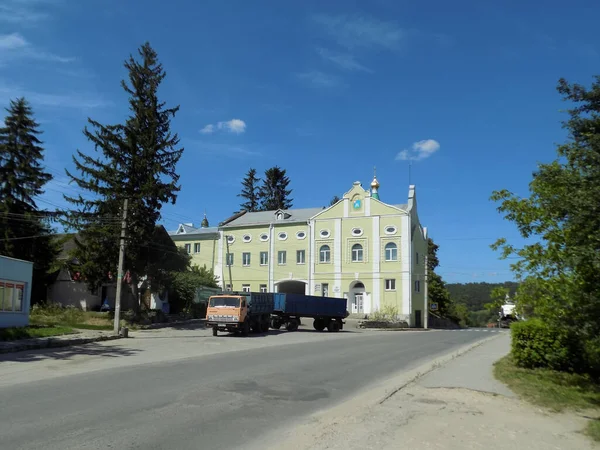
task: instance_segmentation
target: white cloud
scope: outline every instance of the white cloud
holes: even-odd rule
[[[430,139],[426,139],[413,143],[411,149],[405,149],[399,152],[396,157],[396,160],[407,160],[416,161],[425,159],[429,157],[440,149],[440,144],[436,140]]]
[[[347,48],[356,48],[360,47],[369,48],[373,48],[377,47],[391,50],[397,48],[408,33],[393,22],[387,22],[364,16],[357,16],[351,17],[343,15],[339,16],[334,16],[321,14],[313,16],[313,21],[320,26],[341,45]]]
[[[39,22],[48,18],[51,16],[42,9],[46,6],[55,6],[61,2],[61,0],[3,0],[0,4],[0,22],[14,23],[20,25],[25,25]]]
[[[349,54],[339,53],[333,52],[324,48],[320,48],[316,50],[322,58],[326,60],[335,64],[342,69],[349,71],[362,71],[372,73],[372,70],[366,67],[358,62],[353,55]]]
[[[28,46],[27,41],[18,33],[11,33],[13,34],[0,35],[0,50],[13,50],[23,48]]]
[[[232,119],[228,121],[218,122],[217,125],[218,129],[223,129],[232,133],[236,134],[240,134],[245,132],[246,128],[246,124],[243,120],[237,119]]]
[[[200,133],[205,134],[210,134],[214,132],[215,130],[215,126],[211,124],[208,124],[200,130]]]
[[[335,76],[331,75],[315,70],[311,71],[297,74],[297,77],[300,79],[318,87],[332,88],[333,87],[342,86],[343,84],[339,78]]]
[[[74,58],[61,56],[38,50],[19,33],[12,33],[10,34],[0,35],[0,61],[8,59],[26,58],[52,62],[66,63],[74,61]]]
[[[112,103],[97,95],[74,92],[62,94],[51,94],[27,90],[19,86],[6,84],[0,79],[0,104],[6,104],[11,100],[20,97],[25,97],[35,107],[44,106],[42,107],[61,108],[88,109],[110,106]]]
[[[208,124],[203,127],[200,131],[200,133],[205,134],[211,134],[217,131],[217,130],[221,130],[235,134],[241,134],[245,132],[247,125],[243,120],[239,119],[232,119],[228,121],[221,121],[216,124]]]

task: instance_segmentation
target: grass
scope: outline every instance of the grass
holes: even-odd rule
[[[54,305],[48,305],[44,306],[35,306],[30,315],[30,322],[32,325],[49,326],[64,326],[77,329],[98,330],[109,330],[113,329],[113,321],[109,313],[93,312],[87,312],[74,308],[64,308]]]
[[[56,336],[60,335],[71,334],[75,332],[72,328],[63,326],[52,326],[48,327],[42,326],[31,326],[25,327],[4,328],[0,329],[0,341],[11,341],[23,339]]]
[[[559,412],[567,410],[595,410],[600,412],[600,384],[589,377],[580,375],[543,369],[523,369],[516,366],[510,356],[506,356],[494,365],[494,374],[496,378],[504,383],[519,396],[532,403]],[[596,441],[600,441],[600,419],[589,420],[585,433]]]

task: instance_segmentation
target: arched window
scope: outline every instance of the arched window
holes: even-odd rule
[[[397,246],[395,243],[391,242],[385,245],[385,260],[388,261],[398,261]]]
[[[352,262],[362,262],[363,260],[363,248],[361,244],[354,244],[352,247]]]
[[[323,245],[320,247],[319,254],[319,261],[322,263],[328,263],[330,262],[331,252],[330,247],[327,245]]]

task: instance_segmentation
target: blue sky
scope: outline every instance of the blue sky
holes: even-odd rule
[[[65,205],[60,193],[77,191],[63,175],[75,150],[93,151],[81,133],[87,117],[107,123],[121,122],[127,113],[126,97],[119,84],[126,75],[122,62],[147,39],[157,51],[167,73],[161,94],[166,103],[182,107],[172,125],[186,150],[179,164],[182,188],[176,205],[164,208],[164,226],[173,230],[180,221],[199,223],[205,209],[213,225],[237,209],[240,180],[250,166],[260,171],[277,164],[289,171],[295,207],[325,206],[333,195],[341,195],[358,179],[367,187],[376,165],[382,201],[404,204],[408,191],[408,163],[412,159],[412,182],[416,185],[421,220],[440,247],[441,273],[448,282],[503,281],[512,278],[507,264],[488,248],[497,237],[517,238],[516,228],[501,219],[489,199],[492,190],[506,188],[524,196],[537,162],[552,160],[556,144],[565,139],[560,110],[566,108],[555,88],[559,77],[588,85],[598,71],[600,36],[595,32],[600,6],[594,0],[565,2],[545,1],[543,10],[534,2],[465,0],[410,2],[398,0],[263,1],[185,0],[1,0],[0,5],[0,104],[23,94],[29,99],[43,128],[48,168],[56,176],[42,200],[42,206]]]

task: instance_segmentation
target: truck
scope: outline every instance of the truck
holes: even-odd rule
[[[211,296],[208,301],[206,319],[206,326],[212,329],[213,336],[217,336],[219,331],[239,333],[243,336],[247,336],[251,330],[255,332],[268,332],[270,323],[271,315],[274,310],[274,294],[270,293],[227,293]]]
[[[505,304],[501,305],[501,310],[499,313],[499,318],[498,320],[499,328],[509,328],[511,323],[518,321],[520,318],[516,312],[514,302],[510,301],[511,300],[506,300]]]
[[[288,293],[274,293],[274,309],[271,316],[271,328],[276,329],[280,329],[284,324],[288,331],[296,331],[301,322],[301,318],[312,318],[314,330],[323,331],[326,327],[329,332],[336,332],[340,331],[345,323],[343,320],[349,315],[347,308],[347,300],[344,298],[337,298]]]

